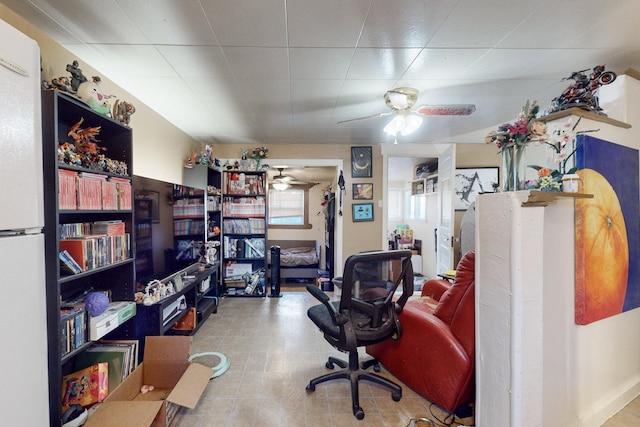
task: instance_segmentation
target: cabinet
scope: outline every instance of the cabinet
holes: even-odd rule
[[[437,192],[438,185],[437,182],[437,174],[433,174],[425,178],[421,178],[411,181],[411,195],[422,195],[429,194]]]
[[[132,139],[131,129],[90,109],[82,102],[55,91],[42,91],[42,104],[45,222],[45,255],[50,412],[50,425],[60,425],[61,413],[61,378],[72,371],[74,358],[90,345],[87,333],[87,315],[74,317],[75,333],[73,342],[63,328],[69,324],[63,317],[62,302],[76,300],[91,290],[107,291],[113,301],[133,301],[135,289],[134,240],[131,179]],[[59,256],[64,247],[81,267],[81,272],[74,274],[62,268]],[[128,338],[134,335],[134,323],[128,320],[104,337],[109,338]]]
[[[266,293],[265,281],[266,263],[266,220],[267,210],[265,186],[266,182],[266,175],[264,171],[234,171],[222,171],[222,285],[225,296],[263,297]],[[259,280],[254,280],[259,275]]]
[[[218,279],[219,263],[206,267],[202,264],[194,264],[162,280],[164,284],[171,282],[177,289],[175,293],[151,305],[138,304],[136,320],[136,336],[140,341],[141,350],[144,346],[144,338],[149,335],[194,335],[210,315],[216,312],[219,298],[217,285]],[[144,354],[142,349],[139,356]],[[177,324],[180,319],[185,320]]]

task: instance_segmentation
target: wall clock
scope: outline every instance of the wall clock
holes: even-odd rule
[[[365,177],[369,178],[372,177],[372,147],[361,146],[359,147],[352,147],[351,152],[352,178],[360,177]]]

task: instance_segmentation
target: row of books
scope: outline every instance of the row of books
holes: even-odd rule
[[[59,247],[60,251],[66,251],[70,256],[80,267],[82,271],[86,271],[108,265],[128,259],[131,255],[131,249],[130,234],[127,233],[115,236],[101,235],[90,235],[77,238],[65,239],[59,241]]]
[[[199,219],[188,219],[174,220],[173,227],[174,225],[174,236],[195,235],[199,234],[203,235],[205,230],[205,222],[203,218]]]
[[[74,358],[73,368],[74,372],[64,376],[62,380],[62,409],[65,410],[73,404],[89,405],[105,399],[108,395],[132,373],[138,365],[138,340],[100,340]],[[87,379],[94,380],[93,387],[87,387],[83,380]],[[99,394],[94,389],[99,387],[103,389]]]
[[[200,195],[204,196],[204,189],[199,189],[186,186],[176,185],[174,185],[174,197],[195,196],[200,196]]]
[[[132,203],[131,180],[126,178],[111,177],[101,174],[85,172],[78,172],[66,169],[59,169],[59,209],[64,210],[132,210]]]
[[[185,217],[189,217],[204,218],[204,203],[202,199],[180,199],[176,200],[173,206],[173,214],[174,218]]]
[[[63,356],[82,346],[86,342],[87,336],[86,312],[83,303],[82,305],[65,307],[61,308],[60,313],[60,354]]]
[[[265,257],[265,238],[232,238],[228,236],[224,236],[224,258],[253,258],[257,259]]]
[[[207,210],[210,211],[216,211],[220,210],[220,202],[218,197],[213,195],[209,195],[208,197],[207,195]]]
[[[114,220],[112,221],[100,221],[80,223],[73,223],[59,224],[59,231],[60,239],[72,238],[95,234],[119,235],[125,233],[125,223],[121,220]]]
[[[247,219],[223,219],[223,232],[226,234],[265,234],[265,218],[249,218]]]
[[[266,204],[264,203],[264,199],[260,199],[260,202],[252,203],[243,203],[236,201],[223,203],[223,215],[229,217],[240,217],[265,216],[266,210]]]

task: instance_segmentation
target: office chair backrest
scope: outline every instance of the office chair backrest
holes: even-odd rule
[[[351,256],[346,261],[343,275],[342,294],[340,304],[340,312],[350,316],[358,341],[377,342],[389,338],[390,332],[395,334],[394,338],[398,338],[402,332],[397,316],[401,312],[404,305],[413,292],[413,273],[411,261],[411,251],[405,250],[394,251],[380,251],[359,253]],[[395,292],[401,288],[403,293],[398,297]]]

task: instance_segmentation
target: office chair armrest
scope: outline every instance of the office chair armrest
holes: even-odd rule
[[[345,324],[349,319],[338,311],[335,306],[331,303],[330,299],[321,289],[316,286],[312,285],[307,285],[306,287],[308,291],[326,307],[332,318],[334,322],[337,326],[341,326]]]

